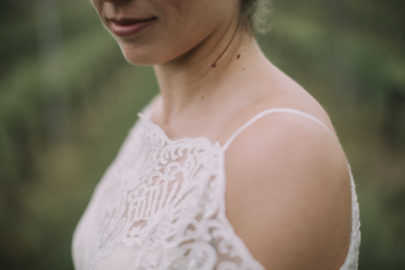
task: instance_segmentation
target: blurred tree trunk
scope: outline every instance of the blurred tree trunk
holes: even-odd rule
[[[45,108],[45,120],[48,139],[51,141],[65,138],[68,134],[69,129],[67,127],[69,118],[68,105],[65,96],[65,90],[66,80],[63,69],[63,44],[59,6],[59,0],[35,0],[35,10],[37,21],[37,39],[39,51],[38,52],[40,58],[43,89],[44,92],[53,92],[57,95],[52,95],[53,99],[46,101]]]
[[[393,87],[386,90],[388,91],[384,115],[382,130],[383,139],[389,146],[394,147],[400,146],[402,148],[405,144],[405,138],[403,137],[405,132],[405,117],[404,119],[405,111],[405,91],[398,85],[394,85]]]

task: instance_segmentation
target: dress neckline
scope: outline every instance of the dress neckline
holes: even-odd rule
[[[152,128],[158,135],[164,139],[166,143],[173,144],[197,142],[208,144],[209,144],[217,148],[224,150],[223,146],[219,141],[215,140],[215,141],[203,136],[189,137],[177,137],[173,138],[169,137],[165,131],[157,124],[152,121],[149,116],[147,112],[139,112],[138,115],[141,121],[145,124]]]
[[[154,130],[158,133],[160,137],[164,139],[167,143],[171,144],[185,142],[189,143],[192,142],[201,142],[203,141],[213,146],[221,148],[224,153],[227,150],[237,136],[257,120],[270,113],[279,112],[290,113],[302,116],[311,120],[315,122],[321,126],[335,139],[339,142],[339,139],[336,134],[328,128],[328,126],[320,120],[312,115],[306,112],[296,109],[292,108],[280,107],[271,108],[263,110],[256,114],[234,131],[232,135],[222,144],[217,140],[213,140],[208,138],[204,136],[188,137],[179,137],[173,138],[169,137],[165,131],[157,124],[151,120],[151,109],[148,105],[144,110],[138,113],[139,118],[145,123],[149,125],[150,128]]]

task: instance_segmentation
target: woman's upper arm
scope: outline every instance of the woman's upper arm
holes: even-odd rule
[[[236,232],[243,240],[253,255],[268,269],[339,269],[346,255],[350,239],[351,221],[351,190],[346,158],[337,140],[316,123],[293,115],[282,115],[263,118],[243,132],[228,150],[226,157],[227,190],[226,195],[227,215]]]

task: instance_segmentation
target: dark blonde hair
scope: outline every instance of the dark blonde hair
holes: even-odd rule
[[[241,10],[241,15],[243,19],[245,25],[249,31],[256,33],[264,33],[268,32],[270,28],[272,8],[271,10],[271,0],[240,0]]]

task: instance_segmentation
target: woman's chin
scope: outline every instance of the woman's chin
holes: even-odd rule
[[[139,66],[151,66],[156,65],[153,62],[148,59],[145,59],[137,57],[128,56],[124,54],[124,57],[127,62],[132,65]]]
[[[126,61],[131,64],[133,65],[142,66],[149,66],[154,65],[153,61],[148,57],[146,55],[138,54],[133,53],[122,50],[123,55]]]
[[[142,66],[151,66],[159,64],[165,61],[161,60],[163,59],[160,59],[158,54],[154,53],[152,54],[144,52],[140,52],[140,50],[128,50],[126,49],[121,47],[121,50],[123,55],[127,62],[133,65]]]

